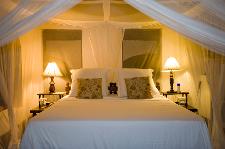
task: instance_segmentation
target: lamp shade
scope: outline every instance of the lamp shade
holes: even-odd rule
[[[176,59],[173,57],[169,57],[166,61],[164,65],[164,69],[167,70],[179,70],[180,68],[180,66]]]
[[[57,64],[55,62],[51,62],[49,63],[48,63],[47,67],[46,67],[44,72],[44,76],[54,76],[52,77],[58,76],[62,76],[62,75],[58,67],[57,68]]]

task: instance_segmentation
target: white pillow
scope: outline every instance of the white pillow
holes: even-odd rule
[[[86,68],[82,69],[73,69],[69,71],[72,73],[71,76],[72,81],[71,88],[70,92],[69,97],[76,97],[77,93],[77,79],[80,78],[102,78],[102,92],[103,96],[107,96],[107,90],[106,75],[107,69],[99,68]]]
[[[152,74],[153,70],[151,69],[145,69],[129,68],[122,68],[124,69],[119,69],[118,72],[118,96],[121,97],[127,97],[127,90],[125,82],[125,78],[142,77],[147,77],[147,76],[149,77],[149,81],[151,89],[151,93],[153,97],[157,97],[155,96],[160,95],[160,93],[156,87],[152,78]]]

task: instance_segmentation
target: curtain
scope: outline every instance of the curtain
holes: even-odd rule
[[[225,8],[224,10],[225,5],[225,1],[223,0],[203,0],[201,1],[203,6],[205,6],[207,10],[204,11],[206,12],[208,10],[212,11],[210,12],[212,13],[216,16],[225,21],[225,16],[224,18],[225,14]]]
[[[15,5],[14,7],[12,3],[10,6],[10,10],[5,16],[1,17],[0,18],[0,46],[1,46],[17,38],[21,35],[30,30],[45,22],[57,14],[66,10],[72,7],[81,1],[79,0],[45,0],[47,1],[39,0],[22,0],[14,4]]]
[[[225,55],[225,30],[223,30],[224,22],[221,18],[225,18],[225,16],[219,17],[215,20],[216,17],[212,14],[205,13],[201,13],[200,19],[196,18],[192,18],[187,15],[184,15],[185,13],[198,14],[198,12],[191,12],[195,7],[199,7],[203,9],[200,10],[206,9],[202,4],[201,0],[193,0],[189,2],[184,0],[178,1],[167,0],[169,1],[161,0],[126,0],[128,3],[145,14],[157,20],[163,24],[186,36],[203,45],[210,49],[214,50],[218,53]],[[221,14],[215,9],[213,9],[215,14]],[[225,8],[222,2],[218,1],[217,5],[221,4]],[[210,16],[211,20],[209,19],[204,19]],[[209,10],[203,12],[213,12]],[[208,9],[212,7],[207,7]],[[219,9],[221,11],[225,11],[220,9]]]
[[[182,71],[175,73],[175,82],[178,81],[182,84],[181,89],[185,91],[189,91],[191,93],[188,97],[188,104],[198,108],[198,114],[206,119],[211,137],[214,148],[218,149],[223,148],[224,144],[224,131],[223,131],[225,119],[225,108],[224,103],[225,99],[224,92],[224,75],[224,65],[225,61],[224,56],[215,53],[210,51],[206,48],[200,45],[195,43],[189,39],[167,28],[163,28],[162,37],[163,37],[162,44],[163,50],[162,52],[164,60],[168,56],[176,57],[181,66]],[[165,76],[166,80],[168,80],[168,76]],[[165,82],[162,77],[161,81]],[[184,89],[185,86],[189,87]],[[169,85],[169,82],[165,83]],[[163,88],[166,88],[164,84]]]
[[[36,94],[43,91],[43,79],[42,75],[43,71],[42,66],[43,68],[42,42],[42,35],[40,29],[35,29],[21,37],[20,41],[16,39],[16,41],[1,47],[0,54],[0,64],[1,68],[0,75],[0,80],[6,79],[6,81],[0,81],[0,95],[1,97],[3,92],[12,95],[9,99],[4,93],[4,101],[7,106],[7,110],[2,111],[0,114],[0,124],[1,130],[0,147],[5,149],[8,147],[9,149],[16,148],[18,144],[24,128],[23,126],[26,122],[30,114],[29,111],[32,108],[38,106],[38,97]],[[10,129],[10,136],[8,136],[8,132]],[[19,43],[20,43],[21,41],[21,48]],[[10,142],[9,144],[6,142]]]
[[[0,149],[7,149],[10,139],[10,129],[8,115],[7,109],[6,109],[0,112]]]
[[[125,0],[130,4],[147,15],[152,17],[180,33],[209,48],[210,50],[225,55],[225,34],[224,11],[224,0],[178,0]],[[16,1],[11,1],[4,16],[0,16],[0,46],[8,43],[22,34],[44,22],[55,15],[71,7],[79,2],[81,0],[48,0],[44,1],[36,0],[22,0],[15,4]],[[121,67],[121,43],[123,36],[123,32],[119,29],[102,23],[94,26],[83,29],[83,67]],[[202,67],[202,64],[196,65],[195,71],[198,67],[200,73],[204,72],[208,81],[212,95],[213,119],[213,123],[214,125],[212,134],[217,148],[222,148],[224,137],[222,133],[221,106],[224,96],[222,90],[224,90],[223,80],[224,72],[224,67],[223,58],[219,55],[213,54],[208,51],[198,56],[198,58],[203,55],[204,59],[202,59],[206,65]],[[9,111],[9,116],[10,124],[15,125],[13,105]],[[10,96],[9,100],[5,101],[6,97],[3,98],[7,106],[13,104]],[[1,89],[1,93],[7,94],[6,89]],[[13,78],[9,85],[14,85],[14,80]],[[16,127],[14,131],[14,126],[9,126],[12,127],[12,132],[16,132]],[[0,82],[2,88],[2,86],[8,82]],[[192,58],[197,57],[198,54],[193,54]],[[14,92],[17,91],[10,88],[10,92]],[[11,138],[17,138],[14,133]],[[8,50],[5,54],[6,49],[1,55],[7,54]],[[2,63],[5,65],[9,65],[11,63]],[[2,78],[7,76],[3,73]],[[15,141],[12,139],[11,144]],[[8,54],[12,56],[16,56],[16,54],[12,55]],[[10,78],[12,74],[10,71]],[[0,61],[3,61],[1,57]]]
[[[43,59],[42,34],[42,30],[40,29],[35,29],[31,31],[20,37],[22,52],[22,85],[23,91],[22,89],[23,95],[23,105],[24,111],[22,112],[25,112],[21,119],[25,119],[28,118],[30,109],[38,106],[38,98],[37,93],[42,92],[43,92]],[[23,115],[20,111],[20,115]]]
[[[210,120],[208,125],[212,138],[212,142],[214,146],[215,149],[220,149],[224,148],[225,144],[224,124],[225,120],[224,118],[223,120],[223,113],[225,97],[225,91],[224,93],[225,88],[224,83],[225,85],[225,57],[223,56],[210,51],[198,45],[194,44],[190,44],[190,40],[186,42],[187,46],[187,54],[188,56],[192,74],[197,84],[201,80],[200,76],[205,75],[209,85],[213,111],[212,112],[212,117],[210,117]],[[203,107],[207,109],[204,110],[210,110],[210,107],[206,108],[207,107]],[[207,114],[211,111],[206,111]],[[203,103],[198,103],[201,104],[205,104]],[[206,100],[203,102],[207,102]]]
[[[192,87],[194,94],[193,93],[195,100],[196,98],[196,104],[199,110],[199,114],[205,118],[210,121],[211,119],[212,119],[211,114],[211,101],[209,85],[206,77],[205,66],[205,58],[203,55],[203,51],[207,50],[207,49],[199,45],[194,43],[188,39],[184,37],[180,36],[180,44],[183,45],[182,48],[184,50],[184,54],[187,58],[188,63],[187,70],[190,72],[193,79],[193,84],[190,84]],[[209,126],[210,124],[210,122],[209,121]]]
[[[10,133],[11,137],[10,142],[8,147],[9,149],[18,147],[17,146],[18,140],[18,131],[15,114],[15,108],[19,101],[21,101],[22,97],[22,91],[21,93],[22,85],[21,81],[22,75],[21,66],[21,49],[19,40],[15,40],[15,41],[4,46],[0,48],[0,93],[7,107],[10,129]]]
[[[224,54],[225,52],[225,34],[224,9],[225,5],[223,0],[189,0],[191,1],[183,0],[165,0],[125,0],[130,4],[145,14],[154,18],[164,24],[183,34],[208,47],[216,50],[216,52]],[[61,12],[70,8],[81,1],[79,0],[48,0],[44,1],[34,0],[24,0],[20,1],[12,1],[8,2],[6,6],[5,15],[0,17],[0,46],[16,38],[22,34],[46,21],[50,18]]]
[[[224,105],[225,97],[225,85],[224,87],[225,81],[225,57],[210,51],[204,51],[204,57],[206,57],[206,69],[206,76],[209,83],[210,88],[212,96],[212,107],[213,111],[212,128],[212,139],[215,148],[217,149],[224,148],[225,144],[224,124],[225,120],[222,119],[222,110]]]
[[[122,45],[123,33],[122,29],[120,29],[110,24],[106,23],[101,23],[97,25],[89,27],[83,29],[82,40],[82,46],[83,54],[82,52],[83,63],[83,67],[91,67],[89,68],[98,67],[108,67],[115,68],[120,67],[121,69],[122,63],[121,64],[122,58]]]

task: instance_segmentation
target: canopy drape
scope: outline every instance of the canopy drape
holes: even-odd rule
[[[211,132],[212,140],[214,147],[214,148],[219,149],[224,147],[225,145],[225,135],[223,129],[223,121],[224,121],[222,112],[224,107],[225,91],[224,93],[225,88],[224,83],[225,85],[225,57],[223,56],[210,51],[204,48],[202,48],[197,45],[193,46],[192,45],[192,49],[185,49],[187,50],[187,54],[189,58],[190,67],[192,68],[192,71],[194,79],[197,80],[200,75],[204,74],[209,84],[210,92],[211,90],[211,95],[212,107],[213,111],[211,120],[209,122],[209,126],[211,126],[212,124],[212,128],[209,127],[209,130],[212,129]],[[203,102],[207,102],[206,100]]]
[[[116,27],[106,22],[107,23],[99,23],[98,25],[89,27],[83,29],[82,42],[83,67],[90,68],[101,67],[103,68],[108,67],[115,68],[122,67],[122,61],[121,63],[122,55],[122,46],[123,34],[122,29]]]
[[[210,25],[208,24],[210,23],[200,21],[189,17],[185,15],[181,14],[181,12],[176,12],[176,9],[180,7],[182,8],[182,5],[185,5],[184,1],[172,1],[176,3],[175,7],[176,6],[175,8],[171,7],[167,7],[161,4],[160,1],[164,2],[166,1],[161,0],[155,1],[157,0],[124,0],[127,2],[131,5],[145,14],[157,20],[163,24],[184,35],[211,49],[215,50],[218,53],[225,55],[225,34],[224,30],[219,29]],[[201,0],[193,0],[193,3],[197,3],[200,7],[202,3]],[[221,9],[217,10],[218,9],[213,9],[215,14],[220,14]],[[225,4],[221,2],[220,4],[224,6],[223,8],[225,8]],[[188,1],[186,5],[192,3],[192,2],[188,3]],[[221,16],[221,18],[225,18],[225,16]],[[167,3],[171,2],[170,1],[170,0],[166,2]],[[215,6],[214,2],[212,6]],[[219,0],[217,5],[218,5],[220,1]],[[193,8],[188,8],[191,9]]]
[[[190,38],[211,50],[212,51],[220,54],[225,55],[225,2],[222,0],[189,0],[191,1],[183,0],[125,0],[126,2],[142,12],[146,15],[155,19],[176,31]],[[10,1],[9,8],[3,16],[0,16],[0,46],[2,46],[17,38],[28,31],[34,28],[50,19],[54,16],[72,7],[80,2],[82,0],[22,0],[18,2]],[[105,59],[93,59],[93,63],[89,63],[92,61],[87,61],[86,66],[91,67],[98,66],[102,67],[106,66],[111,67],[116,67],[121,65],[121,63],[115,63],[113,59],[121,58],[121,53],[116,53],[120,50],[116,50],[112,55],[108,55],[108,50],[113,51],[114,46],[113,44],[119,45],[118,43],[122,41],[122,33],[114,28],[108,28],[104,26],[101,28],[86,28],[84,31],[85,40],[89,40],[86,49],[86,54],[99,55],[96,57],[102,57]],[[213,60],[206,61],[206,65],[207,69],[206,73],[207,79],[210,85],[211,92],[214,92],[212,96],[213,104],[212,106],[214,110],[213,115],[214,121],[213,135],[214,139],[218,141],[216,147],[219,148],[223,146],[224,135],[221,135],[221,119],[219,114],[221,107],[217,109],[217,106],[222,103],[224,96],[223,92],[224,88],[224,84],[219,81],[224,82],[224,58],[218,59],[217,55],[215,55]],[[11,144],[14,144],[16,137],[16,130],[14,121],[15,118],[13,108],[14,108],[13,99],[15,88],[12,87],[6,89],[5,87],[0,90],[3,97],[9,110],[9,118],[11,126],[12,136]],[[0,81],[2,87],[9,82],[11,87],[15,82],[13,81],[9,81],[8,78],[14,78],[13,73],[5,72],[5,65],[11,65],[13,66],[6,69],[9,70],[13,67],[12,72],[16,70],[22,64],[18,63],[6,63],[2,61],[4,67],[1,68],[2,75],[0,80],[5,79],[7,82]],[[15,56],[9,48],[5,48],[3,47],[2,56],[7,55]],[[101,36],[97,33],[104,32],[103,37],[108,38],[107,41],[96,41],[95,36]],[[219,88],[219,91],[214,91],[218,84]],[[206,57],[210,57],[213,55],[209,52]],[[89,54],[87,49],[93,50]],[[8,60],[16,61],[12,57]],[[112,37],[108,36],[112,33]],[[111,44],[107,42],[111,40]],[[122,47],[115,47],[119,49]],[[0,60],[4,60],[1,57]],[[9,76],[5,75],[9,73]]]
[[[225,30],[224,17],[225,12],[223,8],[225,8],[224,1],[220,0],[215,0],[212,2],[209,0],[192,0],[188,2],[184,0],[179,1],[152,0],[126,0],[126,2],[139,10],[148,16],[149,16],[170,27],[180,33],[190,38],[191,38],[205,46],[216,51],[218,53],[225,54]],[[80,2],[80,0],[55,0],[41,1],[35,0],[31,1],[27,0],[24,0],[15,5],[12,10],[3,17],[0,17],[0,46],[16,38],[35,27],[48,20],[57,14],[66,10],[72,7]],[[201,13],[201,18],[208,18],[201,21],[198,17],[193,17],[193,15],[197,13]],[[212,13],[203,13],[202,9],[207,9],[207,11]],[[199,11],[193,11],[197,9]],[[217,18],[216,20],[211,18]]]
[[[23,34],[43,23],[47,21],[54,16],[72,7],[81,1],[82,0],[45,0],[47,1],[39,0],[23,0],[18,3],[19,4],[15,4],[16,6],[8,13],[4,16],[5,17],[0,18],[0,46],[1,46],[17,38]]]
[[[8,148],[11,149],[11,148],[15,148],[17,147],[18,139],[18,131],[16,119],[15,115],[15,111],[16,103],[21,100],[22,96],[22,68],[21,61],[22,63],[21,56],[21,48],[19,40],[17,40],[0,48],[0,95],[4,101],[8,110],[8,114],[10,129],[10,135],[11,137]]]

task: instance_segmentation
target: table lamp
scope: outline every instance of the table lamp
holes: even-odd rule
[[[62,76],[62,75],[58,67],[57,68],[57,64],[55,62],[51,62],[49,63],[48,63],[47,67],[46,67],[44,72],[44,76],[46,76],[50,77],[51,80],[49,84],[50,84],[49,91],[49,93],[53,93],[55,92],[55,88],[54,83],[55,85],[54,78],[54,77],[58,76]]]
[[[170,71],[170,91],[167,92],[172,93],[176,92],[173,90],[174,79],[173,76],[173,71],[176,71],[180,69],[180,66],[176,59],[173,57],[169,57],[166,61],[164,65],[164,70],[166,70]]]

